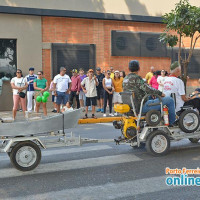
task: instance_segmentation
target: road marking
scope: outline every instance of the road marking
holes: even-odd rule
[[[82,187],[73,189],[69,189],[58,191],[54,191],[46,193],[41,194],[37,194],[26,196],[17,197],[8,199],[3,199],[6,200],[43,200],[66,199],[75,200],[79,199],[88,200],[100,200],[98,199],[104,200],[120,198],[124,198],[139,195],[146,194],[166,190],[177,189],[174,187],[170,187],[165,184],[165,180],[166,176],[158,176],[160,177],[155,177],[140,179],[132,181],[121,182],[115,183],[108,183],[104,185],[92,186]],[[176,188],[179,189],[179,187]]]
[[[22,172],[15,169],[16,168],[2,169],[0,170],[1,172],[0,179],[4,178],[13,177],[23,176],[28,175],[32,175],[45,173],[49,173],[53,172],[70,170],[86,168],[111,165],[132,162],[141,161],[142,159],[132,154],[120,154],[122,155],[106,156],[94,158],[82,159],[69,161],[65,161],[53,163],[40,164],[35,170],[27,172]]]
[[[42,156],[51,156],[63,154],[68,154],[84,152],[90,151],[94,151],[105,150],[112,149],[112,147],[107,145],[95,145],[97,146],[81,147],[77,147],[71,148],[67,147],[64,149],[60,149],[44,150],[42,152]],[[10,158],[6,155],[1,154],[3,155],[1,156],[0,154],[0,158],[1,162],[4,161],[10,160],[8,159]]]

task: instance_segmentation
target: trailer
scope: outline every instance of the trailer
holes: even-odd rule
[[[10,158],[11,162],[15,168],[21,171],[28,171],[32,170],[38,166],[41,160],[41,149],[53,148],[75,146],[80,146],[86,143],[108,142],[114,140],[100,140],[77,137],[76,138],[72,132],[66,133],[65,130],[73,128],[77,126],[82,110],[83,109],[79,109],[68,112],[65,112],[56,114],[52,116],[45,117],[38,119],[28,119],[24,121],[16,122],[0,123],[0,153],[7,153]]]

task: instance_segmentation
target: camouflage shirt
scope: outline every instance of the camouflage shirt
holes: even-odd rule
[[[134,92],[135,97],[134,102],[134,103],[139,104],[135,106],[139,106],[141,102],[143,97],[147,94],[156,94],[161,96],[162,94],[162,92],[151,87],[146,83],[144,81],[140,76],[134,73],[130,73],[124,78],[123,85],[123,91]]]

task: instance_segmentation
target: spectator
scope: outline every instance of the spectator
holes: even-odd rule
[[[186,97],[185,91],[185,87],[183,81],[179,78],[178,78],[181,74],[181,66],[179,62],[177,61],[176,61],[172,63],[170,67],[170,76],[166,78],[165,82],[164,83],[164,92],[166,96],[170,96],[173,94],[175,94],[176,109],[176,112],[180,111],[182,106],[186,106],[190,105],[194,107],[192,108],[197,108],[200,113],[200,99],[195,97],[195,95],[193,99]]]
[[[96,86],[98,85],[98,81],[96,77],[95,78],[94,73],[93,69],[90,69],[88,72],[88,77],[84,78],[82,82],[81,81],[81,86],[83,90],[86,95],[86,111],[84,119],[88,118],[88,106],[91,106],[91,102],[92,104],[92,118],[95,118],[96,120],[95,111],[95,107],[97,103],[96,101],[97,93]]]
[[[73,69],[72,71],[72,75],[73,75],[71,78],[71,89],[70,93],[69,100],[71,103],[72,104],[73,104],[73,100],[75,96],[76,98],[77,109],[81,108],[80,107],[79,96],[81,85],[81,80],[78,74],[78,73],[77,69]]]
[[[54,83],[55,95],[57,98],[56,97],[57,111],[59,114],[60,110],[60,106],[61,104],[66,105],[67,102],[69,98],[69,92],[71,89],[71,80],[69,76],[67,75],[66,74],[66,69],[65,67],[61,67],[60,70],[60,74],[59,74],[55,76],[53,81]]]
[[[24,116],[25,116],[26,106],[26,99],[25,97],[23,98],[19,96],[20,91],[21,92],[26,93],[26,89],[28,86],[28,85],[25,78],[23,78],[22,71],[19,69],[17,69],[16,73],[16,77],[12,78],[11,81],[11,86],[13,90],[13,118],[15,121],[17,111],[19,104],[20,101],[21,103],[21,104],[23,111]]]
[[[125,71],[120,71],[120,77],[124,78],[126,76]]]
[[[158,76],[157,81],[158,85],[159,83],[158,90],[160,90],[162,92],[163,92],[164,84],[166,78],[166,74],[165,70],[161,70],[161,76]]]
[[[82,88],[81,86],[79,95],[80,107],[83,108],[84,107],[85,99],[86,99],[85,94],[82,89]],[[81,67],[79,70],[79,76],[81,80],[82,83],[83,79],[87,77],[84,73],[84,71]]]
[[[98,84],[99,83],[97,87],[97,99],[99,107],[97,110],[97,112],[102,112],[103,114],[103,106],[104,90],[103,85],[102,83],[104,78],[105,78],[104,74],[101,73],[101,68],[99,67],[97,68],[96,69],[96,76],[98,80]]]
[[[106,110],[107,102],[109,99],[109,116],[115,116],[112,113],[112,101],[114,89],[113,86],[112,79],[110,78],[111,72],[108,70],[106,74],[106,76],[103,80],[104,96],[104,112],[103,117],[106,117]]]
[[[48,89],[48,84],[47,80],[43,77],[43,71],[38,71],[37,75],[37,79],[34,79],[34,85],[35,95],[35,99],[37,99],[37,96],[42,96],[43,92],[47,91]],[[40,102],[36,102],[36,112],[38,113],[40,108],[40,104],[42,103],[43,107],[43,112],[46,117],[47,115],[47,113],[46,102]]]
[[[156,94],[163,97],[162,100],[164,106],[165,104],[168,108],[169,114],[169,122],[171,127],[175,121],[176,116],[175,113],[175,107],[173,99],[170,97],[164,97],[165,95],[161,92],[151,87],[146,83],[144,81],[138,74],[140,70],[139,62],[136,60],[131,60],[129,63],[129,71],[130,73],[124,78],[123,83],[123,90],[129,92],[133,92],[134,94],[134,98],[133,100],[136,108],[136,112],[138,112],[140,108],[140,104],[143,98],[146,94],[150,94],[152,95]],[[158,110],[162,109],[160,105],[158,105],[159,100],[158,98],[154,99],[145,100],[142,110],[143,113],[147,113],[148,111],[153,109]],[[156,103],[157,105],[151,105],[149,104],[154,104]]]
[[[69,100],[63,108],[62,108],[61,112],[68,112],[73,110],[72,105],[70,101]]]
[[[110,67],[110,71],[111,75],[110,73],[110,78],[113,79],[114,77],[114,70],[112,66]]]
[[[155,72],[154,73],[154,74],[149,83],[150,86],[158,90],[158,87],[159,85],[157,81],[158,75],[158,71],[157,71]]]
[[[56,99],[54,86],[53,79],[50,84],[50,86],[49,91],[52,92],[52,98],[53,108],[52,112],[57,113]]]
[[[34,96],[34,90],[33,83],[34,79],[38,78],[37,77],[34,73],[34,68],[32,67],[30,68],[29,69],[29,75],[26,76],[26,80],[28,84],[27,93],[27,110],[28,112],[32,112],[32,103]],[[34,100],[34,111],[35,109],[35,98]]]
[[[147,73],[145,77],[147,83],[149,84],[151,79],[153,76],[154,71],[154,67],[152,66],[151,65],[150,72]]]
[[[122,86],[123,82],[123,78],[121,76],[120,78],[120,73],[117,69],[114,73],[115,75],[113,79],[112,80],[114,89],[113,98],[113,103],[116,104],[122,103],[122,99],[120,93],[121,92],[123,91],[123,87]]]

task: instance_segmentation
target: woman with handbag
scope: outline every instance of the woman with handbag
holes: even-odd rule
[[[42,102],[37,102],[37,96],[42,96],[43,92],[47,91],[48,89],[48,84],[47,80],[43,77],[43,71],[38,71],[37,75],[37,79],[34,79],[34,86],[33,84],[35,92],[36,106],[36,112],[38,113],[40,108],[40,104],[42,103],[43,107],[43,112],[46,117],[47,115],[47,113],[46,102],[42,101]]]
[[[26,89],[28,86],[28,85],[25,78],[23,78],[22,71],[19,69],[17,69],[16,73],[16,77],[12,78],[11,81],[11,86],[13,90],[13,118],[15,121],[17,111],[19,104],[20,101],[21,103],[21,104],[24,115],[25,117],[26,105],[26,97],[25,99],[26,93]]]

